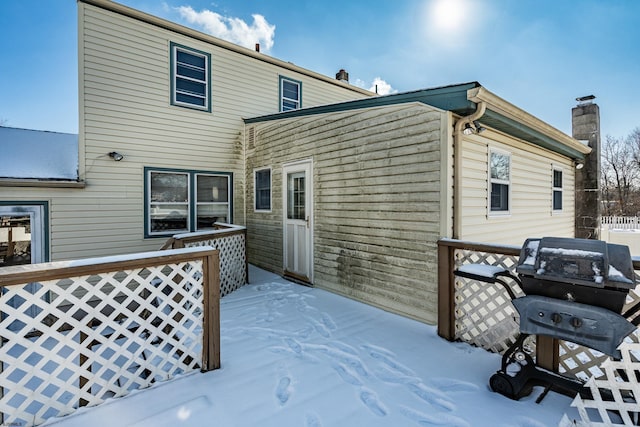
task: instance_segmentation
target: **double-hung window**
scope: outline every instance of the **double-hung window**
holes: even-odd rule
[[[210,54],[202,52],[173,43],[171,43],[171,103],[175,105],[203,110],[207,111],[211,111],[210,90],[210,66],[211,58]]]
[[[563,171],[557,168],[553,168],[552,199],[553,211],[561,211],[563,208]]]
[[[295,110],[301,108],[302,90],[302,83],[298,81],[280,76],[280,111],[284,111]]]
[[[267,212],[271,211],[271,168],[265,168],[254,171],[254,185],[255,211]]]
[[[510,183],[511,157],[509,153],[502,152],[498,151],[490,150],[489,155],[489,174],[490,190],[489,212],[493,214],[505,214],[509,213],[510,207]]]
[[[167,235],[184,232],[213,229],[215,222],[231,223],[231,202],[232,177],[230,173],[203,172],[179,170],[145,168],[145,186],[146,190],[145,213],[145,236]]]

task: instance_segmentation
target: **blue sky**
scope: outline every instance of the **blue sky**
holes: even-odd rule
[[[341,67],[350,73],[350,81],[367,88],[378,82],[380,90],[405,91],[477,80],[489,90],[565,132],[571,133],[570,112],[578,96],[594,94],[601,111],[602,134],[623,137],[640,125],[640,108],[638,82],[640,75],[640,0],[381,0],[351,1],[291,0],[277,1],[254,0],[120,0],[122,4],[201,30],[218,31],[218,35],[252,46],[259,39],[265,53],[333,77]],[[77,6],[75,0],[1,0],[0,5],[0,37],[4,46],[0,71],[0,123],[5,126],[76,133],[78,129],[77,70]]]

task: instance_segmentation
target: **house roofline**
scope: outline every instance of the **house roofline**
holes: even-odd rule
[[[459,117],[463,117],[473,113],[480,102],[486,103],[486,112],[478,120],[488,126],[512,136],[576,160],[582,160],[591,152],[591,148],[487,90],[477,82],[464,83],[361,99],[289,111],[244,119],[246,124],[303,116],[398,104],[412,102],[419,102],[443,110],[450,111]]]
[[[487,90],[486,88],[481,86],[467,90],[467,99],[475,103],[486,102],[488,111],[486,115],[497,119],[501,116],[507,120],[523,124],[532,130],[561,143],[566,146],[571,150],[584,155],[591,153],[591,148],[561,131]],[[482,118],[478,120],[482,121]]]
[[[301,67],[296,65],[232,43],[164,19],[157,17],[110,0],[76,0],[80,3],[84,3],[110,11],[173,32],[228,50],[304,75],[316,79],[362,94],[371,96],[375,94],[368,90],[334,79],[330,77]]]
[[[475,104],[466,99],[467,90],[480,86],[478,82],[469,82],[467,83],[457,84],[379,96],[323,105],[254,117],[244,119],[246,124],[287,118],[358,109],[414,102],[418,102],[444,110],[453,111],[463,116],[475,110]]]

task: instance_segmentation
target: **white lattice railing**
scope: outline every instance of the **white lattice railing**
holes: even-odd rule
[[[123,396],[130,392],[193,370],[206,371],[220,367],[219,340],[219,269],[218,252],[210,248],[193,248],[114,257],[0,268],[0,362],[0,425],[36,426],[49,418],[69,414],[79,407],[96,405],[111,397]]]
[[[214,223],[217,229],[215,230],[182,234],[175,235],[166,242],[162,249],[170,248],[174,248],[208,246],[212,247],[220,252],[220,288],[221,297],[226,295],[243,286],[248,282],[248,264],[246,250],[246,227],[229,224],[219,223]]]

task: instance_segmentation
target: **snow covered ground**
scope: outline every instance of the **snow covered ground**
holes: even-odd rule
[[[450,343],[438,337],[435,327],[398,316],[321,290],[298,285],[256,268],[250,268],[251,283],[221,300],[221,369],[205,373],[192,373],[92,408],[84,408],[72,415],[46,423],[57,427],[114,426],[214,426],[233,427],[299,426],[310,427],[349,426],[479,426],[524,427],[557,426],[566,411],[573,420],[578,414],[570,405],[571,398],[550,392],[540,405],[534,402],[542,389],[535,389],[532,395],[515,402],[490,391],[487,384],[490,376],[499,368],[501,357],[463,343]]]

